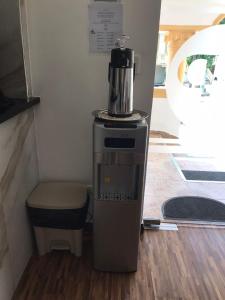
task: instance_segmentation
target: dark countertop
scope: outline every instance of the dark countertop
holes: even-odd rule
[[[0,123],[2,123],[13,117],[26,110],[40,103],[40,98],[38,97],[30,97],[28,103],[28,99],[12,99],[0,100]]]

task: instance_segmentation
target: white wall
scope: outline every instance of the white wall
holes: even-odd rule
[[[92,134],[92,124],[93,118],[91,114],[93,110],[107,107],[108,95],[107,70],[110,56],[102,54],[90,54],[88,42],[88,0],[29,0],[28,3],[31,69],[33,93],[41,96],[41,104],[36,115],[37,136],[40,173],[41,179],[60,179],[67,180],[72,179],[90,182],[91,178]],[[154,74],[156,45],[157,41],[160,4],[160,0],[124,0],[125,21],[124,32],[131,36],[130,46],[142,57],[142,69],[141,74],[137,76],[135,86],[135,107],[150,112],[151,108],[151,99]]]
[[[156,98],[158,99],[154,99],[152,109],[151,126],[151,130],[160,131],[166,132],[170,134],[178,137],[179,135],[180,122],[175,115],[169,105],[169,103],[167,99],[161,98]]]
[[[218,15],[225,14],[225,0],[188,0],[184,1],[178,0],[162,0],[162,4],[160,20],[160,25],[211,25]],[[164,131],[171,134],[178,136],[180,123],[174,114],[169,105],[167,99],[154,99],[153,101],[152,116],[151,129],[154,130]]]

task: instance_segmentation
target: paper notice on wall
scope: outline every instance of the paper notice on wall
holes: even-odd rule
[[[123,34],[123,8],[122,4],[118,3],[94,3],[89,5],[89,42],[90,52],[94,53],[95,52],[103,53],[104,52],[109,52],[113,47],[114,49],[116,39]]]

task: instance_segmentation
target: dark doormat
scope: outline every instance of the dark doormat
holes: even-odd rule
[[[225,172],[211,171],[201,171],[185,170],[181,170],[186,180],[204,181],[214,181],[225,182]]]
[[[215,200],[208,198],[188,196],[181,197],[177,197],[167,200],[162,206],[162,211],[164,218],[173,219],[179,219],[191,221],[197,221],[220,222],[225,222],[225,204]]]

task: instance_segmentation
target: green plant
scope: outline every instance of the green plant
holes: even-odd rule
[[[200,54],[196,55],[193,55],[186,58],[186,62],[188,66],[195,60],[198,59],[206,59],[207,61],[207,67],[213,74],[215,67],[215,60],[216,56],[214,55],[209,55]]]

